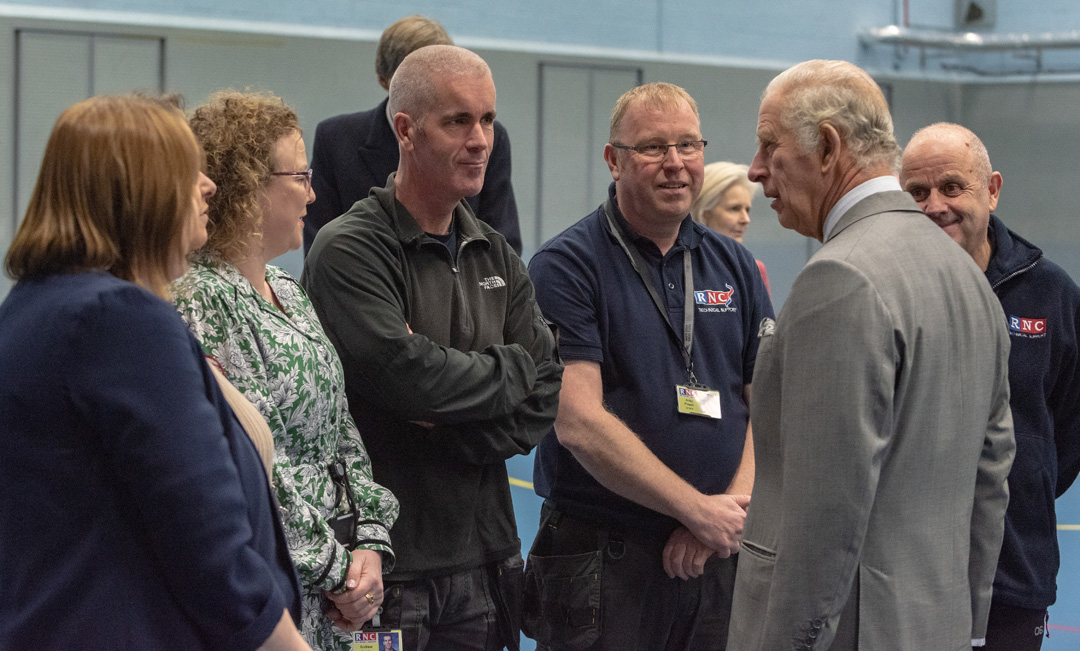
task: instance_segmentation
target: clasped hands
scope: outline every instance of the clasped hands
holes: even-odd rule
[[[680,526],[671,533],[662,553],[663,568],[670,579],[677,577],[684,580],[698,577],[703,573],[706,561],[715,553],[723,559],[739,551],[746,513],[750,500],[748,495],[724,495],[704,496],[704,506],[699,515],[684,526]]]
[[[377,613],[384,597],[382,578],[382,558],[380,552],[369,550],[353,550],[352,561],[346,578],[345,591],[338,593],[324,591],[324,595],[329,599],[332,605],[326,614],[337,627],[347,632],[358,630]]]

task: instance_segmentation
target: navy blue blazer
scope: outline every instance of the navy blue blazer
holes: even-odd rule
[[[387,99],[374,108],[363,112],[341,115],[321,121],[316,128],[311,163],[314,174],[312,184],[316,194],[316,201],[308,207],[304,228],[304,245],[306,253],[319,229],[333,219],[347,212],[355,202],[367,197],[372,187],[385,187],[389,175],[397,170],[399,159],[398,143],[386,117]],[[484,184],[480,194],[466,199],[476,216],[502,234],[520,256],[522,245],[518,216],[511,178],[511,161],[510,142],[505,129],[497,120],[494,125],[494,143],[485,174]]]
[[[37,649],[255,649],[269,636],[287,608],[298,623],[300,584],[292,567],[265,471],[255,449],[225,401],[199,347],[173,306],[137,286],[100,271],[20,281],[0,307],[0,616],[0,647],[10,651]]]

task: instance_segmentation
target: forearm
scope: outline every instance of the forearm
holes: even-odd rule
[[[648,508],[676,519],[685,524],[697,510],[696,505],[701,493],[668,467],[621,421],[611,413],[604,410],[589,416],[567,419],[561,414],[555,425],[559,440],[594,478],[606,488],[623,497]]]
[[[747,427],[743,453],[740,463],[732,480],[725,492],[729,494],[746,495],[751,495],[755,477],[755,462],[752,431],[752,424],[748,422]]]
[[[539,364],[537,381],[529,396],[514,413],[499,418],[450,426],[438,427],[433,431],[436,443],[448,453],[468,463],[480,465],[500,462],[520,454],[528,454],[551,429],[558,410],[562,371],[560,364],[551,361]]]
[[[491,419],[512,413],[528,395],[537,377],[533,359],[521,345],[492,345],[481,351],[465,352],[441,345],[421,334],[414,334],[406,320],[407,299],[392,243],[381,242],[389,236],[365,233],[353,250],[343,247],[326,247],[319,252],[318,264],[308,264],[303,281],[321,322],[342,359],[354,392],[362,393],[366,400],[399,415],[404,420],[424,421],[441,424]]]
[[[740,463],[732,480],[725,492],[729,494],[750,495],[753,489],[755,474],[755,462],[752,431],[752,424],[748,419],[743,451]],[[743,391],[743,400],[749,406],[750,400],[752,385],[746,384]]]
[[[567,362],[563,378],[563,389],[555,429],[559,440],[597,481],[613,492],[659,513],[675,518],[684,525],[703,543],[725,556],[737,550],[749,496],[704,495],[667,466],[622,422],[604,407],[602,380],[598,363],[586,361]]]
[[[298,473],[288,462],[277,462],[274,466],[274,483],[276,487],[281,519],[289,545],[289,551],[301,582],[304,586],[321,589],[329,589],[339,584],[345,577],[349,562],[347,550],[335,540],[333,530],[318,509],[306,499],[296,476],[304,477],[303,473]]]

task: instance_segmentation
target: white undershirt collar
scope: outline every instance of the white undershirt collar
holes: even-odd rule
[[[843,195],[829,212],[823,226],[823,241],[828,241],[833,230],[842,216],[851,208],[860,201],[874,194],[890,191],[898,191],[902,190],[897,177],[890,175],[872,178],[860,184]]]

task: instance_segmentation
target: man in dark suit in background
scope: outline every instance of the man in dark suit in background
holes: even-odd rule
[[[304,227],[304,247],[306,255],[318,230],[331,220],[346,212],[355,202],[367,197],[371,187],[385,187],[389,175],[397,169],[399,160],[398,144],[391,126],[392,116],[387,113],[387,99],[371,110],[332,117],[319,123],[315,134],[311,166],[314,172],[312,182],[317,199],[308,209]],[[511,179],[510,142],[505,128],[497,120],[494,125],[494,146],[489,158],[482,191],[477,195],[465,199],[476,215],[503,235],[514,250],[520,255],[522,247],[518,216]],[[413,14],[398,20],[383,32],[379,42],[376,58],[376,68],[379,84],[388,91],[392,76],[404,58],[413,51],[423,46],[453,43],[444,29],[436,20]]]

